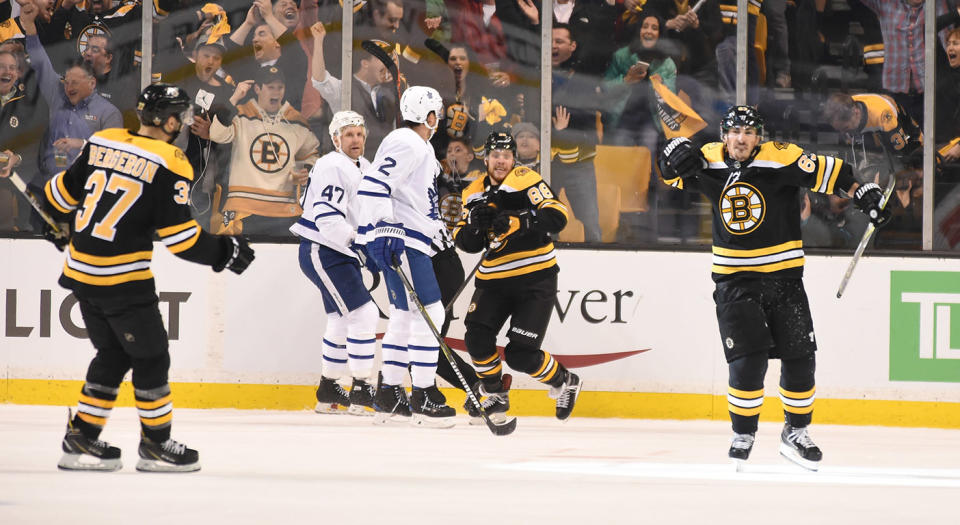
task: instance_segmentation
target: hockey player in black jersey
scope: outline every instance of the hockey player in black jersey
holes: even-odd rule
[[[210,235],[190,216],[189,198],[194,173],[184,153],[172,143],[186,123],[192,123],[190,99],[184,90],[167,83],[148,86],[138,97],[138,114],[142,125],[137,133],[113,127],[91,135],[81,154],[69,169],[54,176],[45,186],[46,204],[52,215],[63,221],[60,235],[49,230],[44,234],[67,254],[59,284],[71,290],[77,298],[88,335],[97,352],[89,366],[75,417],[69,418],[58,467],[69,470],[115,470],[121,468],[121,451],[98,438],[117,399],[120,383],[131,368],[135,399],[141,422],[138,471],[199,471],[198,452],[171,439],[172,399],[168,379],[170,360],[167,334],[162,321],[150,265],[154,232],[170,251],[186,260],[212,266],[217,273],[226,268],[241,274],[255,257],[244,238]]]
[[[549,322],[556,296],[558,268],[551,236],[565,228],[568,216],[565,206],[555,198],[551,189],[536,171],[515,165],[516,142],[510,134],[494,131],[485,141],[486,174],[472,182],[463,192],[464,212],[453,233],[457,247],[471,253],[487,250],[476,273],[475,290],[465,320],[465,342],[480,379],[479,389],[487,412],[501,419],[509,407],[508,387],[503,380],[501,359],[496,347],[496,337],[506,320],[510,318],[509,341],[503,353],[508,365],[551,387],[550,395],[557,399],[556,418],[564,420],[570,416],[581,389],[581,379],[540,348]]]
[[[882,208],[883,193],[875,183],[857,184],[851,166],[840,159],[806,152],[796,145],[763,141],[763,122],[758,112],[750,106],[734,106],[728,110],[721,124],[722,142],[710,143],[697,150],[686,138],[678,137],[667,143],[659,160],[665,182],[680,189],[695,188],[705,195],[713,207],[713,279],[716,283],[714,297],[720,334],[729,370],[728,406],[734,434],[728,456],[740,462],[747,459],[752,449],[763,398],[764,377],[769,359],[781,359],[780,395],[786,420],[781,436],[780,454],[806,468],[816,470],[822,455],[806,431],[812,419],[815,390],[815,335],[802,279],[804,256],[802,248],[798,189],[803,188],[822,193],[854,196],[854,204],[878,227],[889,221],[889,213]]]

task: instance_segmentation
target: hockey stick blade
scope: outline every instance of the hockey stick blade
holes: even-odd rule
[[[395,255],[392,262],[392,267],[400,277],[403,285],[436,339],[445,358],[447,359],[471,402],[478,411],[487,426],[494,435],[505,436],[514,432],[517,424],[515,417],[499,425],[493,422],[474,393],[470,385],[466,380],[459,369],[453,356],[452,352],[443,339],[419,298],[410,280],[402,269],[400,261]]]
[[[36,196],[29,189],[17,172],[11,172],[9,179],[17,189],[25,198],[44,221],[49,224],[55,233],[60,233],[60,229],[53,217],[47,212],[43,208]]]

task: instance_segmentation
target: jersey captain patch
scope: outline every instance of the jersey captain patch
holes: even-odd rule
[[[754,186],[741,182],[737,182],[726,188],[720,198],[719,207],[725,228],[732,234],[741,235],[754,231],[763,221],[766,208],[763,196]]]

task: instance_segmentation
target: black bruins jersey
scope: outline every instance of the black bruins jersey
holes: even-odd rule
[[[918,124],[889,96],[874,94],[852,95],[856,104],[860,105],[862,117],[857,130],[863,134],[873,134],[877,147],[886,148],[899,157],[902,158],[919,153],[922,148],[922,133]]]
[[[132,133],[126,129],[114,128],[101,131],[91,136],[82,153],[68,170],[57,174],[47,182],[44,193],[49,206],[55,214],[72,215],[72,234],[60,283],[64,287],[90,295],[106,296],[155,290],[151,265],[154,231],[170,251],[186,260],[211,265],[224,259],[224,246],[217,237],[204,232],[190,214],[189,199],[193,170],[182,151],[171,144]]]
[[[460,220],[453,232],[457,246],[469,252],[476,252],[486,248],[490,249],[476,272],[477,287],[482,287],[520,276],[527,278],[542,272],[557,273],[558,269],[551,233],[559,232],[566,224],[568,213],[566,207],[556,199],[552,190],[537,172],[525,167],[515,167],[498,187],[492,187],[489,175],[485,174],[471,183],[463,192],[462,199],[465,204]],[[516,233],[520,222],[512,218],[510,230],[499,236],[488,238],[486,233],[470,228],[466,221],[470,209],[479,205],[493,205],[500,211],[517,211],[530,210],[536,214],[536,226],[525,232]]]
[[[718,282],[734,276],[798,278],[803,274],[804,256],[801,237],[799,187],[820,193],[832,194],[839,190],[847,191],[854,182],[851,166],[840,159],[806,152],[794,144],[765,142],[750,160],[740,164],[726,156],[723,142],[706,144],[701,150],[709,165],[694,178],[664,180],[668,184],[682,189],[685,185],[699,189],[711,203],[713,212],[713,279]]]

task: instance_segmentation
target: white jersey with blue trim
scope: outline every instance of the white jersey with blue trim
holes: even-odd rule
[[[405,235],[405,245],[429,256],[435,251],[431,247],[433,239],[440,237],[444,226],[440,216],[436,181],[440,173],[440,167],[431,144],[410,128],[400,128],[389,133],[383,140],[369,169],[364,170],[357,194],[360,205],[358,209],[358,243],[365,243],[373,240],[373,231],[379,221],[402,225]]]
[[[356,234],[357,226],[357,210],[358,204],[357,191],[363,172],[370,167],[370,162],[362,157],[356,162],[341,152],[333,151],[320,158],[311,170],[307,187],[303,194],[301,205],[303,209],[302,215],[290,229],[294,234],[352,257],[357,255],[349,248]]]

